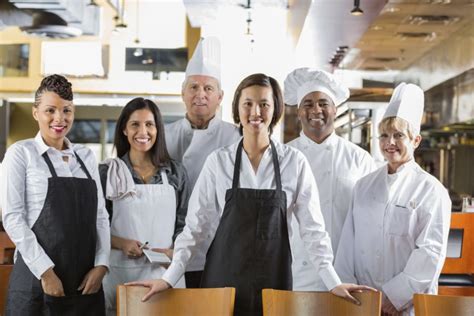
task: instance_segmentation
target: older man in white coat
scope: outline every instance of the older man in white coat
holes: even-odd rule
[[[285,104],[298,106],[298,116],[303,128],[300,137],[287,144],[301,150],[309,161],[313,173],[317,183],[321,204],[321,208],[327,230],[330,236],[333,250],[336,253],[340,235],[350,204],[353,188],[357,180],[375,169],[375,162],[367,151],[335,134],[334,127],[334,122],[336,115],[336,107],[345,101],[350,95],[349,89],[336,79],[332,74],[322,71],[305,68],[299,68],[290,73],[285,80]],[[300,236],[296,219],[293,216],[292,223],[294,233],[291,239],[292,253],[294,258],[292,267],[293,279],[293,290],[308,291],[327,290],[319,276],[315,267],[311,264]]]
[[[223,98],[223,93],[220,82],[220,45],[217,38],[210,37],[200,40],[193,56],[187,65],[186,78],[182,86],[182,98],[186,107],[186,117],[164,127],[168,152],[173,159],[182,163],[187,171],[191,188],[193,188],[208,155],[216,149],[235,143],[241,138],[237,128],[232,124],[223,121],[216,117],[216,112]],[[187,287],[199,287],[201,274],[204,267],[206,254],[204,250],[192,258],[185,275]],[[203,243],[203,249],[207,249],[211,241],[210,237],[208,243]]]
[[[437,294],[438,279],[445,260],[451,213],[451,202],[447,191],[438,180],[423,170],[413,159],[414,151],[421,142],[420,129],[424,99],[422,90],[417,85],[401,83],[395,90],[383,119],[379,126],[379,146],[388,163],[359,180],[354,188],[351,206],[344,225],[336,257],[335,268],[343,281],[369,285],[383,291],[382,315],[414,315],[412,300],[415,293]]]

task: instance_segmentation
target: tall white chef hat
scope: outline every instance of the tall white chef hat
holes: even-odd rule
[[[289,105],[299,105],[302,100],[307,94],[315,91],[319,91],[324,93],[330,97],[336,106],[342,103],[350,97],[350,91],[344,84],[340,82],[331,74],[325,71],[307,68],[297,68],[289,74],[287,76],[284,83],[284,95],[285,103]]]
[[[404,119],[411,125],[415,132],[415,135],[418,135],[420,131],[420,127],[423,114],[424,104],[424,94],[422,89],[418,86],[414,84],[407,84],[402,82],[395,88],[386,111],[383,118],[394,117],[398,117]]]
[[[220,43],[217,37],[208,37],[206,38],[201,38],[196,48],[192,57],[189,61],[186,70],[186,77],[194,75],[201,75],[208,76],[212,77],[216,79],[220,82],[220,72],[221,68],[220,51]]]

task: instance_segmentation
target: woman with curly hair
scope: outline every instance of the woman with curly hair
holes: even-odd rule
[[[96,160],[91,150],[81,145],[72,144],[66,137],[72,126],[74,119],[73,95],[70,82],[64,77],[59,75],[52,75],[43,79],[35,95],[35,100],[32,110],[33,117],[38,122],[39,130],[35,138],[20,141],[12,145],[5,154],[2,182],[3,223],[7,233],[16,246],[15,263],[10,279],[5,315],[101,315],[105,314],[104,297],[101,285],[103,277],[107,271],[110,249],[110,232],[107,212],[104,203]]]

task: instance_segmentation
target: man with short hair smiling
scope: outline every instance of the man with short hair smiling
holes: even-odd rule
[[[223,97],[220,81],[220,45],[217,38],[210,37],[205,39],[201,39],[186,69],[186,78],[182,86],[182,98],[186,107],[186,117],[171,124],[165,126],[165,132],[167,148],[171,157],[183,164],[187,171],[191,188],[193,188],[208,155],[218,148],[233,144],[241,138],[237,128],[232,124],[223,121],[215,116]],[[205,262],[206,250],[212,241],[209,237],[208,243],[203,243],[203,250],[196,256],[192,258],[185,276],[187,288],[199,287],[201,275]]]
[[[369,153],[356,145],[336,135],[334,131],[334,123],[336,116],[336,107],[344,102],[350,95],[349,89],[335,79],[333,75],[323,71],[314,70],[307,68],[299,68],[290,73],[285,80],[285,104],[298,106],[298,117],[302,125],[302,131],[299,137],[287,144],[300,150],[307,157],[318,186],[321,208],[327,231],[331,239],[333,252],[336,253],[341,231],[348,211],[354,185],[358,179],[375,170],[375,164]],[[293,289],[303,291],[326,290],[314,267],[308,257],[299,234],[298,224],[293,217],[292,222],[292,231],[291,246],[294,260],[292,265],[293,275]]]

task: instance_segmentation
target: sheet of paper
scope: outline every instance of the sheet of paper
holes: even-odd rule
[[[152,251],[151,250],[143,249],[143,251],[148,260],[152,263],[171,263],[171,261],[165,254]]]

